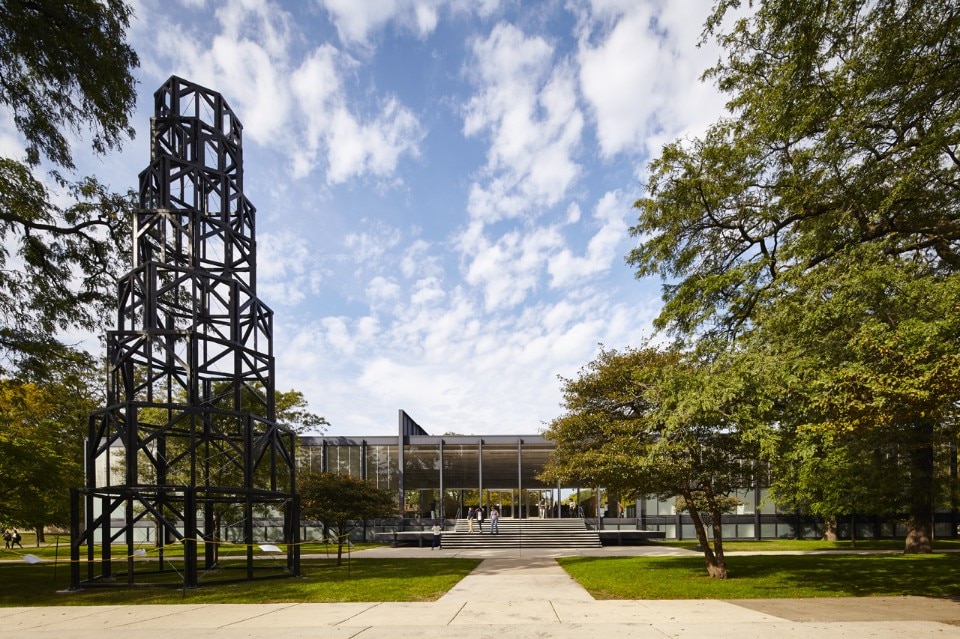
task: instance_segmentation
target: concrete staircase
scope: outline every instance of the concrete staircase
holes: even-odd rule
[[[457,549],[482,548],[597,548],[601,546],[600,538],[596,530],[588,530],[583,519],[501,519],[499,525],[499,534],[490,534],[490,519],[485,519],[483,523],[483,533],[477,532],[477,525],[474,521],[474,533],[467,532],[468,526],[466,519],[458,519],[453,530],[444,530],[442,543],[445,548]]]

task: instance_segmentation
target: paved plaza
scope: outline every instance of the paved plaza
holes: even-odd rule
[[[176,639],[242,639],[250,637],[277,639],[317,637],[370,639],[412,637],[423,639],[553,637],[582,639],[586,637],[765,638],[789,639],[821,635],[832,639],[960,637],[960,602],[920,597],[741,600],[665,600],[649,601],[595,600],[563,571],[554,559],[560,555],[581,554],[612,556],[654,553],[649,547],[611,547],[571,553],[567,550],[431,551],[427,548],[378,548],[354,554],[365,557],[429,557],[438,555],[483,558],[482,564],[436,602],[224,605],[195,604],[131,606],[77,606],[0,608],[0,634],[18,639]],[[680,549],[666,549],[669,554],[691,554]]]

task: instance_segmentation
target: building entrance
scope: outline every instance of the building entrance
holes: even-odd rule
[[[540,490],[526,490],[526,516],[529,518],[547,518],[551,516],[553,505],[553,491],[548,489],[542,489]]]
[[[501,518],[513,518],[517,516],[516,501],[516,491],[509,489],[488,489],[485,502],[487,507],[488,514],[491,507],[496,506],[500,512]]]

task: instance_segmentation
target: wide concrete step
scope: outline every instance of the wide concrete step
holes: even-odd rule
[[[498,534],[491,534],[489,520],[484,520],[482,529],[474,522],[474,532],[469,532],[469,523],[464,518],[456,521],[454,529],[445,531],[443,537],[443,546],[451,548],[507,548],[528,547],[551,548],[595,548],[601,546],[600,538],[596,531],[588,530],[583,519],[560,519],[522,520],[500,519]]]

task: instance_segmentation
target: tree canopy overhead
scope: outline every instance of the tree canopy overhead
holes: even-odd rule
[[[642,241],[627,259],[639,275],[663,276],[665,306],[656,322],[682,339],[726,338],[729,350],[773,373],[768,420],[777,445],[767,450],[804,468],[816,468],[797,446],[842,461],[868,442],[891,453],[891,474],[900,480],[909,515],[907,551],[929,552],[937,493],[934,463],[937,448],[954,434],[960,391],[957,313],[960,303],[960,5],[951,0],[802,0],[791,3],[751,1],[749,16],[734,18],[741,0],[717,0],[703,37],[716,37],[725,54],[705,75],[727,93],[729,114],[697,138],[669,143],[651,164],[649,180],[632,233]],[[829,477],[844,473],[820,471],[803,475],[823,497]],[[845,500],[821,499],[826,510]]]
[[[68,136],[90,132],[93,149],[99,154],[115,148],[127,137],[134,134],[127,118],[135,106],[136,95],[133,71],[139,64],[137,53],[124,41],[132,10],[123,0],[4,0],[0,6],[0,104],[12,111],[15,124],[27,141],[27,163],[36,166],[43,155],[56,165],[69,169],[74,167]]]
[[[75,327],[92,329],[115,302],[114,277],[128,239],[126,212],[132,203],[129,197],[116,195],[94,178],[71,179],[58,171],[75,169],[71,139],[87,138],[95,153],[106,153],[134,133],[128,121],[136,100],[134,69],[140,64],[135,51],[124,41],[132,9],[120,0],[5,0],[0,3],[0,108],[7,109],[25,142],[24,158],[0,157],[0,329],[0,371],[45,374],[47,361],[66,352],[55,333]],[[50,189],[61,189],[73,204],[60,207]],[[49,181],[33,173],[45,162],[51,169]]]
[[[683,332],[705,327],[732,331],[750,319],[755,305],[772,289],[794,286],[799,276],[844,254],[850,247],[867,244],[882,253],[922,262],[936,273],[960,271],[960,6],[951,0],[904,2],[897,0],[805,0],[793,3],[757,2],[755,11],[723,33],[722,24],[740,0],[720,0],[708,22],[705,36],[717,36],[726,56],[705,75],[729,95],[730,117],[714,124],[701,138],[670,143],[652,164],[646,195],[637,202],[641,217],[631,233],[646,240],[627,257],[639,276],[657,274],[678,282],[668,285],[660,325]]]

